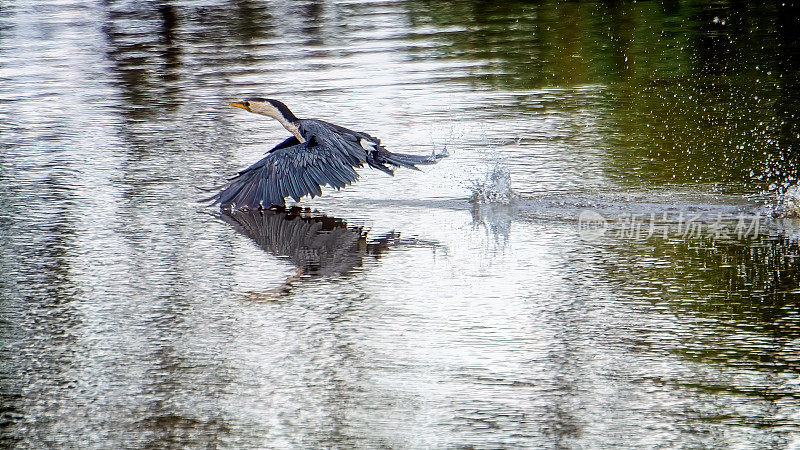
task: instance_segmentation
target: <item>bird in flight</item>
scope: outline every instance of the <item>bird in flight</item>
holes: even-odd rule
[[[224,208],[247,210],[284,207],[286,196],[298,201],[305,195],[322,195],[322,186],[327,185],[338,190],[355,181],[359,176],[355,169],[367,164],[392,176],[397,166],[420,170],[415,166],[434,164],[447,153],[422,156],[390,152],[383,147],[380,140],[366,133],[355,131],[318,119],[299,119],[280,101],[262,98],[248,98],[229,105],[275,119],[293,135],[271,149],[262,159],[240,172],[222,187],[220,192],[207,199]]]

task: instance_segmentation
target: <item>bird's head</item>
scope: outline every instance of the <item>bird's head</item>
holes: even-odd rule
[[[292,123],[297,122],[297,117],[281,102],[276,100],[254,97],[235,102],[228,103],[231,106],[241,108],[249,112],[266,116],[277,120],[283,124]]]

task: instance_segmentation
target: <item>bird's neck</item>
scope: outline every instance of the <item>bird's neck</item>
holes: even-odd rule
[[[279,121],[284,127],[286,129],[290,132],[297,138],[300,143],[304,143],[305,141],[299,130],[299,124],[296,120],[294,121],[290,121],[284,118],[280,118]]]

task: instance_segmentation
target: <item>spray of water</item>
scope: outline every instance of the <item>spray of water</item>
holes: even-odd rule
[[[786,191],[781,195],[779,195],[778,208],[775,209],[777,213],[786,217],[800,217],[800,185],[793,185],[786,189]]]
[[[471,190],[470,202],[478,204],[500,204],[507,205],[512,203],[517,196],[511,187],[510,171],[506,163],[501,160],[497,160],[492,163],[483,177],[471,180],[470,192]]]
[[[483,175],[472,179],[469,188],[471,192],[470,201],[473,205],[472,212],[474,225],[485,229],[488,234],[494,237],[491,251],[496,252],[505,247],[509,237],[514,208],[513,203],[516,195],[510,186],[510,172],[507,164],[500,160],[495,160],[491,165],[487,166]]]

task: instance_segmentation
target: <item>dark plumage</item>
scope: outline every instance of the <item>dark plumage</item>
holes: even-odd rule
[[[296,201],[306,195],[322,195],[321,187],[325,185],[340,189],[353,182],[359,177],[355,169],[366,164],[393,176],[395,167],[403,167],[418,170],[417,165],[434,164],[446,154],[420,156],[388,152],[381,144],[380,140],[366,133],[355,131],[317,119],[299,119],[282,103],[276,100],[257,98],[249,98],[230,105],[276,119],[293,135],[270,150],[264,158],[242,171],[227,183],[219,193],[208,199],[224,208],[251,209],[267,209],[274,206],[284,207],[286,197],[291,197]]]

